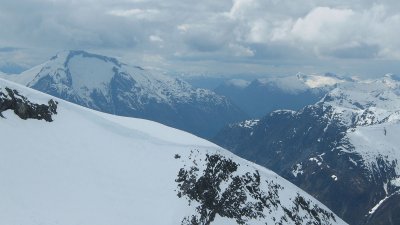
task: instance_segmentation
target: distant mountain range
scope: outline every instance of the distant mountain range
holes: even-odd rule
[[[307,106],[297,111],[285,110],[278,110],[271,113],[258,120],[249,120],[227,126],[213,139],[216,143],[245,158],[271,169],[309,193],[325,204],[350,224],[400,224],[400,205],[398,200],[400,196],[400,142],[398,136],[400,132],[400,78],[394,75],[388,75],[380,79],[351,82],[344,82],[326,94],[324,98],[315,104]]]
[[[326,207],[309,195],[273,172],[240,158],[213,144],[188,133],[146,120],[110,115],[82,107],[0,78],[0,135],[1,139],[0,176],[1,183],[0,224],[16,225],[21,224],[56,224],[60,225],[83,224],[108,225],[112,224],[125,225],[137,224],[190,225],[196,224],[209,225],[244,224],[252,225],[267,224],[287,224],[292,225],[305,224],[342,225],[346,224]],[[54,76],[48,77],[52,67],[44,66],[33,84],[39,84],[54,79],[63,80],[55,91],[62,90],[69,96],[78,98],[87,97],[81,101],[93,102],[85,88],[78,92],[70,88],[83,83],[67,84],[71,81],[77,81],[73,68],[70,76],[64,76],[66,71],[60,68]],[[86,79],[87,88],[104,92],[104,86],[96,81],[90,82]],[[98,74],[105,70],[99,66]],[[103,74],[106,82],[108,77]]]
[[[352,81],[352,79],[338,76],[333,74],[317,75],[306,75],[300,73],[294,76],[278,77],[260,78],[249,81],[241,79],[234,79],[228,80],[217,87],[214,91],[219,94],[226,96],[253,118],[258,118],[263,116],[268,113],[278,109],[286,109],[297,110],[309,104],[313,104],[323,97],[328,91],[334,88],[336,84],[348,81]]]
[[[14,75],[0,75],[2,77],[74,103],[100,111],[123,116],[136,117],[149,119],[205,137],[213,137],[226,123],[243,120],[248,116],[230,101],[224,97],[206,89],[194,88],[183,80],[149,72],[138,66],[131,66],[120,62],[114,58],[93,54],[83,51],[63,51],[46,62],[20,74]]]

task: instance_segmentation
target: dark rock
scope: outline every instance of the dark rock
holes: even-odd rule
[[[13,110],[15,114],[19,116],[22,119],[31,119],[44,120],[49,122],[53,121],[52,115],[57,114],[57,104],[59,103],[53,100],[49,100],[48,105],[42,104],[38,104],[30,102],[26,97],[20,94],[17,90],[13,90],[7,87],[6,87],[4,92],[0,90],[0,116],[4,118],[1,112],[8,110]]]
[[[190,205],[193,200],[200,204],[196,209],[196,214],[182,219],[182,225],[192,225],[196,224],[209,225],[214,219],[216,215],[233,219],[239,224],[246,224],[249,219],[261,219],[267,216],[265,212],[271,212],[279,207],[283,209],[284,213],[281,217],[275,219],[276,224],[286,224],[289,220],[295,224],[302,224],[307,219],[315,222],[309,224],[332,224],[328,221],[336,221],[334,214],[323,209],[317,205],[313,205],[299,194],[293,201],[294,205],[291,209],[281,205],[279,194],[283,187],[271,181],[262,181],[257,170],[240,175],[234,173],[237,172],[239,165],[230,159],[218,154],[207,155],[205,161],[205,169],[201,172],[195,158],[193,164],[190,168],[181,168],[178,174],[176,181],[178,184],[178,198],[186,197]],[[268,187],[265,191],[261,187],[262,182],[268,183]],[[299,211],[305,211],[309,215],[304,215]],[[224,190],[221,184],[226,187]]]
[[[368,225],[396,225],[400,224],[400,193],[396,193],[386,199],[376,210],[372,215],[370,215],[365,224]]]
[[[244,158],[266,167],[276,172],[313,196],[350,224],[362,224],[370,209],[386,196],[384,185],[396,177],[395,168],[397,162],[390,162],[383,158],[378,160],[378,165],[371,170],[364,165],[361,156],[351,151],[353,147],[346,137],[346,131],[352,128],[344,124],[331,108],[320,104],[316,104],[297,111],[276,111],[264,117],[258,124],[251,128],[235,125],[231,125],[223,130],[213,139],[215,143],[230,150],[236,154]],[[397,189],[388,185],[388,191],[392,193]],[[360,123],[358,118],[354,118],[353,123]]]

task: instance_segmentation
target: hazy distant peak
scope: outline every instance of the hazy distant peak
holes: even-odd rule
[[[346,79],[335,74],[329,73],[327,73],[323,75],[315,74],[310,75],[302,74],[298,74],[296,75],[299,80],[303,82],[304,82],[304,84],[310,88],[318,88],[330,86],[333,86],[339,83],[342,83],[346,81]]]
[[[322,75],[316,74],[307,74],[299,73],[293,76],[273,77],[259,78],[253,81],[251,85],[260,86],[268,86],[276,88],[289,93],[297,93],[306,91],[310,89],[332,87],[338,83],[342,83],[348,81],[352,81],[352,79],[348,78],[341,77],[335,74],[331,73],[327,73]]]
[[[227,81],[224,83],[228,86],[232,86],[240,88],[245,88],[249,86],[251,82],[243,79],[231,79]]]

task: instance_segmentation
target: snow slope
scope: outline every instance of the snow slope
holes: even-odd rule
[[[129,224],[187,224],[184,219],[199,215],[195,207],[200,207],[201,203],[192,199],[189,205],[188,196],[177,197],[179,190],[191,191],[179,187],[177,179],[179,173],[186,168],[198,168],[201,172],[207,165],[207,155],[216,155],[228,162],[230,158],[239,167],[230,177],[221,184],[221,192],[227,192],[230,180],[234,176],[250,177],[259,171],[262,190],[271,191],[271,206],[262,208],[261,217],[251,219],[243,217],[246,224],[272,224],[274,220],[286,219],[285,224],[293,224],[301,218],[301,224],[308,222],[315,224],[319,221],[323,224],[345,224],[341,219],[334,215],[323,205],[273,172],[241,159],[211,143],[187,133],[147,120],[114,116],[84,108],[56,98],[58,102],[57,114],[53,116],[53,122],[32,119],[24,120],[19,118],[10,110],[2,112],[0,135],[2,142],[0,150],[0,224],[17,225],[23,224],[38,225],[53,225],[90,224],[103,225],[116,224],[120,225]],[[6,87],[16,90],[32,102],[45,104],[53,97],[13,83],[0,79],[0,92],[4,92]],[[217,213],[215,220],[210,224],[233,224],[235,220]],[[246,204],[258,201],[245,187]],[[285,209],[291,211],[294,219],[288,218]],[[240,208],[239,204],[233,208]]]
[[[373,173],[374,167],[377,168],[379,159],[384,159],[389,164],[395,164],[396,174],[400,175],[400,165],[396,162],[400,160],[400,144],[397,135],[400,130],[400,82],[392,75],[387,75],[380,79],[361,81],[354,83],[346,83],[333,90],[321,101],[324,105],[333,107],[334,111],[344,124],[352,128],[347,131],[347,137],[351,145],[343,151],[352,151],[361,156],[364,162],[364,166]]]

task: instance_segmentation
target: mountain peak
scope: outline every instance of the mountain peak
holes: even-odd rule
[[[50,61],[59,61],[64,62],[64,66],[67,66],[71,58],[78,56],[88,58],[93,58],[104,61],[105,63],[110,62],[114,64],[119,67],[122,65],[116,58],[106,56],[98,54],[92,53],[82,50],[65,50],[58,53],[54,56],[50,58]]]
[[[333,90],[326,95],[321,101],[326,103],[340,107],[344,107],[348,109],[359,110],[363,110],[370,107],[374,107],[382,109],[391,111],[396,110],[400,108],[400,98],[399,100],[400,93],[397,88],[400,87],[400,81],[393,79],[396,77],[388,76],[387,75],[379,79],[356,82],[348,82],[340,84]]]
[[[234,78],[235,79],[231,79],[225,82],[224,85],[234,87],[243,89],[249,86],[251,82],[247,80]]]
[[[346,81],[346,78],[344,78],[335,74],[331,73],[326,73],[322,75],[318,74],[305,75],[307,74],[297,74],[297,78],[307,86],[307,87],[312,88],[318,88],[331,87],[337,84],[342,83]]]
[[[6,78],[23,84],[38,90],[89,108],[113,114],[150,119],[204,136],[211,136],[227,123],[243,119],[246,115],[224,97],[216,94],[209,90],[193,88],[190,84],[182,80],[162,74],[145,70],[141,67],[124,64],[114,58],[79,50],[71,50],[61,52],[43,64],[22,74]]]

